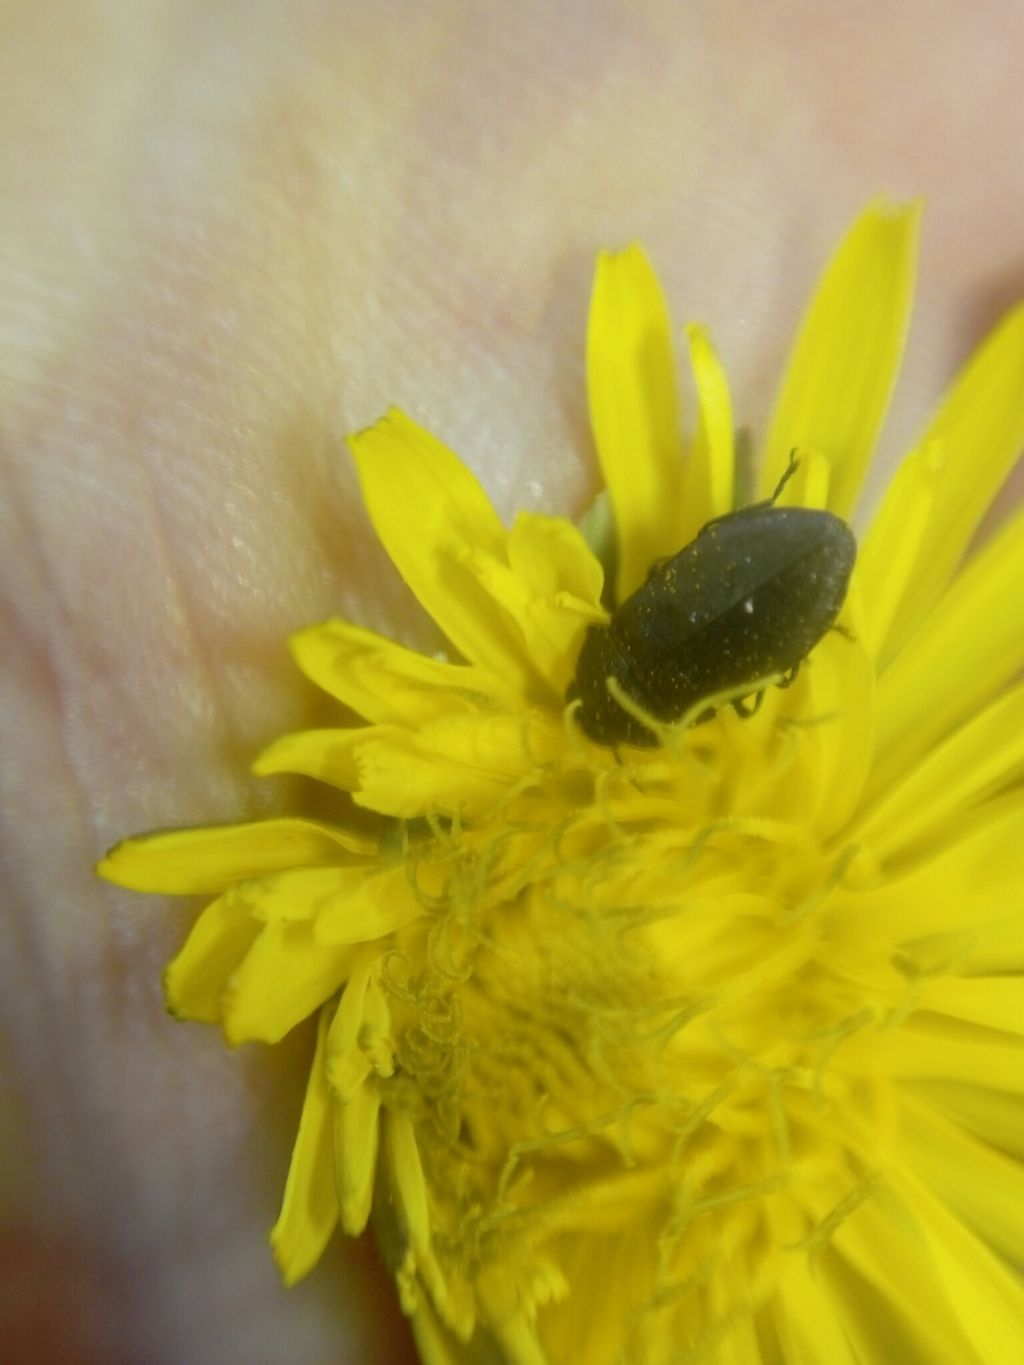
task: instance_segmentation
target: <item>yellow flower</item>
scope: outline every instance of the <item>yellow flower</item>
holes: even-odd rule
[[[395,564],[452,645],[451,659],[426,658],[343,620],[309,628],[291,642],[300,669],[366,723],[283,736],[256,761],[256,772],[312,774],[382,817],[376,838],[298,817],[125,840],[101,863],[102,874],[128,888],[215,895],[166,974],[167,999],[177,1016],[220,1023],[229,1042],[273,1041],[318,1012],[317,1044],[273,1248],[288,1283],[310,1271],[337,1225],[355,1235],[372,1219],[426,1361],[552,1365],[915,1362],[990,1365],[1018,1356],[1024,1296],[1011,1266],[1024,1260],[1022,999],[1024,851],[1024,528],[1020,515],[964,563],[976,526],[1024,440],[1024,308],[1013,311],[976,352],[899,470],[863,540],[840,630],[825,635],[790,689],[770,687],[752,719],[723,707],[705,724],[664,728],[657,748],[602,747],[583,736],[564,700],[587,626],[606,621],[600,562],[568,520],[524,513],[506,531],[474,478],[440,443],[398,411],[350,440],[370,518]],[[686,331],[698,403],[691,440],[680,445],[670,323],[653,270],[638,247],[599,258],[586,356],[593,431],[616,525],[616,599],[735,502],[734,424],[725,376],[704,329]],[[899,365],[913,288],[917,211],[872,204],[853,226],[825,273],[794,345],[761,464],[761,496],[774,488],[794,447],[801,458],[785,497],[851,519]]]

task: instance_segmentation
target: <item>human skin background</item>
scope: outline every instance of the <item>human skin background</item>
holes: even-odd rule
[[[789,338],[814,277],[845,225],[873,192],[927,196],[921,281],[907,367],[882,450],[891,463],[965,352],[1024,289],[1024,115],[1019,69],[1024,13],[1019,2],[707,3],[360,3],[187,0],[21,0],[0,8],[0,838],[0,1338],[19,1361],[406,1362],[409,1340],[371,1247],[335,1241],[321,1268],[295,1291],[281,1289],[264,1237],[277,1212],[312,1040],[303,1029],[279,1048],[227,1052],[212,1029],[174,1024],[162,1010],[159,973],[190,925],[195,907],[126,895],[91,879],[95,857],[125,832],[273,813],[289,797],[286,784],[251,780],[246,763],[271,737],[326,715],[283,648],[290,630],[341,613],[417,644],[434,640],[368,529],[341,437],[397,403],[464,455],[508,518],[518,506],[578,515],[596,486],[584,408],[583,337],[596,248],[642,239],[661,273],[676,321],[708,321],[733,379],[737,418],[761,432]]]

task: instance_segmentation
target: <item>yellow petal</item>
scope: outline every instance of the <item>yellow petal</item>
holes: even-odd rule
[[[531,598],[547,598],[566,593],[588,604],[597,615],[602,615],[601,602],[604,575],[602,567],[577,527],[564,518],[519,512],[508,536],[508,562]]]
[[[854,640],[837,631],[831,632],[819,643],[806,663],[799,681],[807,697],[798,722],[803,748],[805,822],[826,836],[842,827],[859,803],[871,768],[872,738],[875,723],[874,674],[871,659],[861,645],[854,626]],[[850,610],[844,612],[844,619],[850,619]]]
[[[532,643],[535,658],[543,662],[545,676],[549,683],[549,704],[560,709],[564,705],[565,693],[575,674],[579,654],[588,628],[594,624],[603,624],[607,619],[607,613],[598,610],[583,600],[563,592],[546,599],[536,598],[526,604],[523,620],[524,632]]]
[[[414,1127],[407,1114],[397,1109],[388,1113],[384,1126],[385,1145],[394,1188],[395,1211],[400,1218],[405,1238],[418,1256],[426,1256],[430,1245],[430,1221],[427,1197],[427,1190]]]
[[[1020,978],[1012,976],[984,976],[960,979],[954,976],[928,977],[916,985],[915,994],[916,1008],[991,1028],[1024,1035],[1024,1003]]]
[[[986,976],[1024,973],[1024,917],[1018,900],[1013,900],[1005,907],[1009,912],[973,936],[968,948],[956,962],[960,975]]]
[[[279,1216],[270,1234],[271,1247],[285,1283],[290,1286],[305,1276],[317,1263],[338,1221],[338,1205],[335,1190],[332,1127],[332,1102],[323,1065],[325,1042],[329,1018],[328,1011],[322,1011],[318,1029],[316,1050],[313,1060]]]
[[[483,1365],[478,1341],[466,1343],[455,1338],[437,1316],[429,1301],[421,1299],[411,1318],[411,1325],[418,1353],[424,1365]]]
[[[619,252],[600,253],[590,307],[587,340],[587,382],[590,416],[598,457],[614,511],[618,544],[617,596],[620,601],[640,584],[653,560],[674,553],[683,473],[679,429],[678,400],[668,312],[658,280],[643,250],[635,244]]]
[[[832,1242],[841,1257],[838,1280],[844,1283],[843,1263],[853,1268],[861,1282],[844,1295],[844,1323],[869,1365],[890,1365],[895,1361],[912,1361],[937,1365],[987,1365],[987,1357],[976,1351],[959,1322],[939,1276],[935,1273],[927,1242],[913,1212],[900,1207],[883,1189],[864,1202],[840,1227]],[[875,1294],[864,1294],[865,1283]],[[884,1316],[879,1324],[879,1309]]]
[[[334,901],[349,899],[372,871],[371,866],[360,864],[353,866],[335,866],[316,868],[297,868],[275,875],[240,883],[230,889],[222,898],[226,904],[242,906],[256,920],[266,923],[309,923]]]
[[[1011,1361],[1017,1357],[1021,1343],[1021,1325],[1024,1321],[1024,1294],[1019,1277],[1003,1262],[956,1216],[937,1199],[931,1197],[917,1175],[904,1169],[901,1173],[901,1182],[928,1244],[931,1262],[964,1332],[983,1362]],[[964,1180],[973,1179],[974,1172],[963,1175]]]
[[[705,328],[697,324],[689,324],[686,329],[698,403],[698,421],[687,467],[685,496],[681,501],[677,549],[692,540],[705,523],[733,511],[735,491],[734,422],[727,376]]]
[[[973,820],[963,822],[956,838],[950,838],[906,874],[863,892],[840,892],[835,896],[835,932],[850,936],[838,938],[839,951],[847,951],[852,961],[868,952],[873,957],[887,958],[901,946],[926,937],[959,933],[984,940],[988,927],[1005,919],[1017,905],[1014,890],[1024,883],[1024,843],[1019,836],[1024,824],[1024,793],[981,809]]]
[[[554,1365],[550,1357],[543,1348],[538,1338],[535,1325],[527,1321],[521,1313],[495,1326],[494,1334],[499,1344],[501,1353],[500,1360],[508,1365]]]
[[[930,1016],[912,1016],[906,1024],[886,1032],[883,1048],[876,1033],[862,1031],[844,1042],[840,1056],[845,1069],[875,1077],[882,1075],[910,1080],[941,1080],[956,1083],[965,1082],[1003,1090],[1018,1096],[1024,1093],[1024,1069],[1020,1064],[1020,1046],[1018,1038],[964,1024],[937,1020]]]
[[[482,487],[466,467],[436,439],[395,408],[376,425],[349,438],[368,514],[384,547],[407,584],[453,644],[472,663],[479,664],[524,691],[535,681],[532,666],[513,630],[465,562],[471,551],[505,563],[505,532]]]
[[[828,265],[806,313],[789,360],[772,421],[761,478],[762,496],[769,496],[782,475],[794,447],[805,446],[823,453],[833,470],[829,509],[848,519],[857,499],[900,365],[910,313],[915,278],[919,204],[896,208],[879,200],[868,207],[855,222]]]
[[[358,1237],[365,1228],[371,1208],[379,1138],[380,1095],[377,1085],[371,1080],[358,1089],[348,1104],[335,1103],[334,1140],[336,1180],[342,1227],[347,1234]]]
[[[781,1275],[772,1315],[782,1352],[781,1358],[789,1365],[861,1365],[861,1359],[846,1334],[836,1300],[829,1284],[820,1273],[812,1273],[805,1253],[797,1253],[789,1257]]]
[[[302,774],[330,784],[343,790],[351,790],[358,784],[357,747],[367,739],[383,731],[390,734],[392,727],[359,726],[350,728],[310,730],[283,735],[262,751],[252,764],[252,770],[258,777],[283,773]]]
[[[313,924],[320,942],[334,946],[372,941],[406,925],[423,910],[410,891],[405,863],[294,869],[258,880],[236,884],[208,909],[221,908],[259,924]]]
[[[228,981],[260,933],[261,925],[249,912],[248,907],[222,896],[205,908],[196,921],[182,949],[164,971],[164,987],[168,1008],[178,1018],[220,1024],[222,1017],[222,1000]]]
[[[904,639],[934,605],[955,570],[984,512],[1019,456],[1024,442],[1024,306],[1020,306],[1004,318],[964,368],[918,445],[920,449],[934,448],[942,456],[943,472],[936,491],[935,504],[892,628],[894,641]]]
[[[496,605],[514,622],[523,646],[537,672],[537,678],[531,686],[530,695],[549,707],[562,704],[565,688],[572,674],[584,631],[590,623],[607,619],[604,611],[562,591],[543,597],[533,595],[527,582],[508,566],[494,559],[473,555],[468,560],[478,581],[487,591]]]
[[[910,1103],[904,1105],[901,1133],[906,1143],[904,1163],[914,1176],[929,1185],[946,1207],[956,1212],[979,1237],[1013,1263],[1024,1261],[1024,1170],[1018,1162],[980,1142],[923,1105]],[[1018,1123],[1024,1122],[1024,1106],[1018,1105]]]
[[[857,569],[864,605],[863,645],[875,659],[884,658],[893,622],[915,567],[931,515],[942,466],[933,446],[911,453],[902,463],[874,517],[858,556]]]
[[[431,749],[425,750],[417,741],[419,737],[410,735],[390,742],[378,742],[365,746],[360,752],[360,781],[354,797],[357,804],[377,813],[410,820],[433,815],[466,817],[493,809],[505,796],[510,782],[522,775],[522,766],[508,770],[474,769],[463,762],[461,756],[466,744],[459,738],[460,753],[453,756]],[[504,717],[499,729],[503,732],[510,726],[518,732],[518,724]]]
[[[339,620],[332,620],[294,634],[289,643],[298,667],[318,686],[368,720],[379,723],[418,724],[451,710],[501,705],[507,710],[516,703],[516,693],[498,678],[478,667],[439,661],[399,645],[367,629]]]
[[[116,884],[138,890],[175,895],[215,893],[240,880],[293,867],[336,863],[347,853],[374,853],[376,844],[333,826],[310,820],[283,817],[257,822],[163,832],[124,840],[108,852],[95,871]]]
[[[753,1318],[743,1318],[730,1327],[728,1334],[717,1345],[717,1352],[712,1358],[716,1365],[761,1365],[766,1358],[762,1350],[762,1345],[758,1338],[757,1325]]]
[[[352,958],[351,949],[327,947],[316,938],[311,925],[303,923],[273,923],[264,928],[229,981],[222,1003],[224,1035],[232,1046],[248,1041],[277,1042],[335,993],[348,974]]]
[[[359,1046],[365,1052],[376,1074],[385,1079],[393,1075],[395,1068],[395,1042],[392,1029],[390,998],[381,985],[381,973],[378,969],[370,975],[365,996],[362,1025],[359,1038]]]
[[[436,814],[469,816],[481,814],[510,796],[514,784],[562,751],[566,742],[560,720],[527,711],[517,715],[484,718],[448,717],[417,730],[367,743],[358,749],[359,785],[354,797],[358,804],[381,813],[409,819]]]
[[[953,1084],[947,1081],[921,1081],[903,1085],[903,1090],[947,1117],[958,1127],[978,1136],[985,1143],[1010,1153],[1019,1159],[1024,1157],[1024,1124],[1021,1120],[1021,1102],[1018,1096],[970,1084]]]
[[[516,619],[523,633],[525,645],[549,685],[551,704],[560,705],[572,676],[587,626],[607,620],[601,601],[604,571],[578,529],[566,520],[520,512],[508,537],[509,566],[521,596]]]
[[[319,905],[315,929],[318,940],[325,944],[338,945],[375,941],[401,929],[424,913],[424,904],[417,899],[407,865],[403,862],[392,865],[384,865]]]
[[[363,1024],[367,988],[372,972],[377,969],[380,958],[379,949],[366,949],[354,954],[352,966],[330,1029],[326,1054],[326,1069],[331,1090],[342,1103],[348,1103],[369,1075],[372,1067],[360,1044],[360,1034]]]
[[[580,1227],[562,1241],[560,1263],[563,1275],[575,1292],[549,1308],[544,1316],[544,1342],[554,1362],[585,1362],[589,1365],[617,1365],[652,1359],[662,1365],[663,1355],[655,1350],[644,1351],[652,1337],[665,1336],[663,1316],[634,1313],[638,1303],[643,1303],[657,1273],[654,1267],[656,1238],[650,1236],[643,1211],[647,1202],[642,1197],[637,1203],[638,1216],[623,1219],[613,1232],[599,1224],[591,1227],[585,1213]],[[634,1192],[626,1189],[621,1196],[628,1201]],[[588,1293],[589,1286],[600,1286],[600,1293]]]
[[[849,837],[870,846],[882,861],[900,854],[957,811],[968,810],[1017,776],[1024,761],[1024,686],[1018,685],[930,752],[870,810],[866,817],[855,825]]]
[[[958,723],[974,714],[1024,667],[1024,516],[1019,514],[971,561],[918,631],[885,670],[880,680],[875,765],[870,784],[872,794],[885,788],[897,774],[903,773]]]

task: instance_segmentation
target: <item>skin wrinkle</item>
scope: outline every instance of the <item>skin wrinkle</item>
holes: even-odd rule
[[[213,655],[217,636],[211,631],[209,641],[201,627],[202,613],[197,596],[191,589],[186,572],[180,572],[174,587],[175,598],[182,609],[174,614],[181,624],[186,654],[191,653],[196,666],[195,690],[205,695],[201,709],[212,717],[218,713],[227,721],[228,744],[215,744],[217,755],[228,769],[239,770],[244,767],[243,745],[236,740],[231,721],[233,713],[223,702],[225,678],[222,671],[218,674]],[[157,490],[155,474],[151,460],[143,459],[143,466],[147,471],[152,492],[152,513],[158,540],[169,562],[174,562],[175,558]],[[190,643],[195,647],[190,651],[188,647]],[[183,571],[189,567],[185,561]]]
[[[518,506],[578,514],[598,477],[582,403],[583,328],[595,250],[642,239],[656,263],[675,317],[707,322],[733,381],[736,420],[763,436],[772,391],[809,287],[850,216],[876,190],[928,196],[917,321],[883,449],[891,454],[911,439],[958,361],[1020,290],[1023,183],[1008,173],[1024,137],[1017,54],[1024,17],[1014,0],[972,5],[823,7],[804,0],[544,4],[492,8],[455,0],[361,6],[352,0],[212,6],[199,0],[14,0],[0,31],[0,167],[0,447],[5,530],[0,754],[21,756],[0,790],[6,930],[0,964],[7,1044],[18,1053],[1,1101],[19,1153],[18,1238],[2,1243],[0,1260],[33,1264],[31,1322],[67,1308],[76,1359],[107,1349],[157,1362],[411,1360],[410,1346],[372,1252],[339,1242],[308,1284],[281,1290],[263,1238],[277,1211],[309,1037],[242,1063],[205,1032],[166,1020],[158,1004],[158,970],[188,915],[94,886],[89,869],[104,845],[128,830],[269,811],[285,787],[251,781],[245,767],[267,737],[301,726],[314,704],[284,648],[287,631],[341,613],[417,645],[428,627],[369,530],[340,438],[396,402],[460,451],[509,519]],[[123,1269],[101,1325],[75,1312],[82,1265]],[[138,499],[146,465],[167,549]]]
[[[18,1009],[15,998],[8,990],[0,994],[0,1017],[4,1018],[0,1036],[5,1054],[4,1075],[16,1075],[21,1051],[28,1049],[37,1031],[40,1038],[49,1042],[44,1027],[48,1011],[59,1003],[59,977],[55,977],[52,964],[41,942],[45,926],[32,917],[6,914],[0,921],[0,943],[5,970],[12,978],[39,983],[30,998]],[[11,824],[12,792],[18,778],[27,777],[27,765],[23,774],[19,746],[7,744],[0,796],[5,825]],[[52,668],[41,647],[26,653],[19,669],[19,675],[28,674],[27,685],[35,696],[43,695],[46,683],[52,680]],[[33,890],[32,868],[18,866],[8,852],[2,861],[10,867],[9,878],[5,879],[5,897],[12,904],[30,900]],[[48,1086],[29,1090],[27,1100],[35,1106],[40,1120],[56,1116],[55,1090]],[[47,1072],[60,1055],[52,1046],[47,1053]],[[15,632],[4,630],[5,638],[11,638]],[[40,1122],[42,1133],[48,1132],[45,1124]],[[38,762],[36,745],[32,756]]]

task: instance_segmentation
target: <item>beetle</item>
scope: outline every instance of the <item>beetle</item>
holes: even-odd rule
[[[608,624],[589,626],[566,699],[580,701],[575,717],[588,738],[606,746],[622,743],[651,747],[659,742],[656,734],[617,702],[607,687],[611,677],[640,710],[662,723],[675,722],[710,696],[741,688],[771,674],[783,674],[782,686],[791,682],[803,660],[834,623],[845,599],[856,554],[855,537],[845,521],[825,510],[775,505],[798,463],[795,454],[771,498],[708,521],[693,540],[673,556],[652,566],[644,583],[615,609]],[[732,703],[740,714],[753,714],[751,710],[738,699]]]

